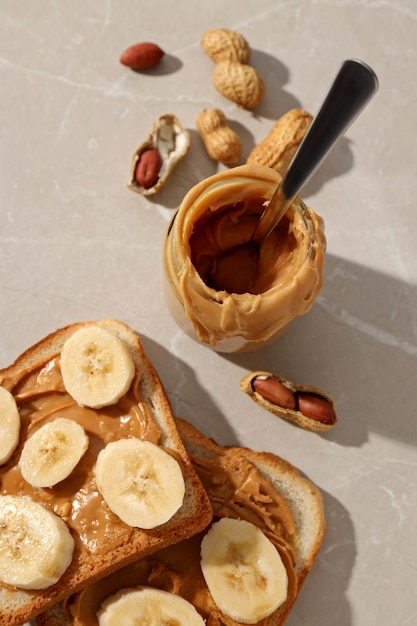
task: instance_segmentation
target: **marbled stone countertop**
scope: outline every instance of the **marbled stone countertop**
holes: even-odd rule
[[[417,194],[417,82],[417,3],[413,0],[228,0],[192,1],[76,0],[0,0],[1,142],[0,257],[1,367],[7,366],[25,349],[56,328],[77,321],[115,316],[137,330],[166,388],[176,414],[188,419],[221,444],[240,444],[274,452],[295,464],[323,490],[329,528],[322,549],[288,620],[288,625],[411,626],[417,622],[417,254],[416,200]],[[294,323],[280,341],[262,351],[236,356],[222,356],[186,337],[171,318],[163,298],[161,253],[164,230],[185,192],[198,181],[223,168],[208,158],[194,125],[200,109],[220,107],[243,140],[242,160],[282,114],[298,105],[315,114],[344,58],[361,58],[372,66],[380,79],[380,90],[303,191],[303,199],[325,219],[328,244],[325,286],[311,312]],[[334,398],[340,423],[324,435],[304,431],[265,412],[238,389],[241,376],[254,369],[274,371],[296,381],[321,387]],[[200,47],[201,35],[211,27],[226,27],[242,32],[253,48],[252,62],[268,84],[265,99],[254,111],[243,110],[221,96],[211,84],[212,62]],[[156,197],[146,198],[126,188],[132,153],[146,137],[153,121],[162,113],[174,113],[191,133],[191,150]],[[161,66],[147,73],[135,73],[119,64],[120,53],[131,43],[148,40],[157,43],[167,52]]]

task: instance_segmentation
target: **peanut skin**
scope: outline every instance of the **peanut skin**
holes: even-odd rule
[[[335,414],[333,408],[327,400],[316,394],[302,392],[298,392],[297,396],[298,404],[298,410],[306,416],[312,419],[325,424],[333,424],[335,421]]]
[[[271,378],[255,378],[252,383],[253,389],[268,401],[281,407],[295,410],[296,406],[296,402],[295,397],[291,389],[290,389],[278,380]]]
[[[162,59],[164,52],[158,45],[151,42],[142,42],[133,45],[126,49],[120,56],[120,63],[136,71],[154,67],[159,64]]]
[[[156,149],[147,149],[139,157],[135,172],[135,180],[142,188],[148,189],[154,186],[158,179],[160,170],[163,162],[161,155]]]

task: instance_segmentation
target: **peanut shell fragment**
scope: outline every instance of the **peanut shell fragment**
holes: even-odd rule
[[[289,380],[277,374],[263,371],[255,371],[244,376],[240,382],[241,389],[246,393],[260,406],[266,410],[305,429],[312,431],[327,431],[336,424],[337,419],[332,398],[320,389],[314,387],[302,385]]]

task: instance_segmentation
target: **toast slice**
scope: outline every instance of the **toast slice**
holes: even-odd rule
[[[207,526],[212,517],[210,502],[192,465],[177,430],[169,402],[157,373],[145,353],[139,336],[119,320],[108,319],[100,321],[76,323],[57,330],[26,351],[9,367],[0,371],[0,384],[15,397],[21,420],[19,442],[10,459],[0,467],[0,494],[25,496],[51,510],[65,521],[75,541],[72,561],[57,583],[41,590],[25,590],[0,583],[0,623],[4,626],[12,626],[24,623],[94,580],[107,575],[130,562],[194,534]],[[167,522],[147,530],[126,524],[106,505],[95,484],[94,467],[98,452],[110,441],[135,437],[158,445],[178,461],[184,478],[185,492],[181,506]],[[127,392],[114,405],[95,409],[80,406],[67,392],[63,383],[60,367],[61,351],[66,341],[78,330],[89,326],[97,326],[117,336],[127,347],[134,364],[134,377]],[[32,487],[22,477],[19,464],[22,449],[28,437],[39,424],[53,420],[55,416],[65,417],[82,423],[89,438],[88,449],[70,476],[51,488]]]
[[[260,527],[276,546],[287,568],[289,583],[287,600],[273,613],[259,623],[265,626],[283,626],[320,548],[325,532],[325,519],[321,492],[293,466],[273,454],[258,452],[242,447],[221,447],[182,419],[177,419],[177,426],[191,460],[209,495],[213,506],[214,520],[224,517],[244,518]],[[205,530],[193,537],[173,546],[168,547],[122,569],[96,584],[90,586],[38,617],[37,626],[98,626],[96,615],[103,600],[121,589],[147,585],[177,593],[190,601],[210,624],[237,626],[237,622],[221,614],[210,595],[200,570],[200,546]]]
[[[193,464],[205,487],[210,498],[211,490],[208,484],[208,478],[199,468],[199,459],[210,458],[214,459],[220,455],[225,459],[229,459],[227,463],[228,467],[232,467],[230,460],[235,461],[236,465],[246,460],[256,467],[260,474],[268,481],[289,507],[294,523],[294,530],[293,539],[289,543],[293,546],[295,559],[293,564],[297,579],[297,594],[301,588],[314,563],[324,538],[326,527],[325,513],[322,496],[319,488],[301,473],[299,469],[285,460],[272,453],[255,451],[246,447],[228,446],[220,448],[213,440],[209,439],[184,420],[176,418],[178,430]],[[213,515],[217,515],[217,507],[212,496]],[[268,509],[268,503],[264,506]]]

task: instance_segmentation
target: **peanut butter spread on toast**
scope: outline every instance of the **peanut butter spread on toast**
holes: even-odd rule
[[[294,520],[288,505],[272,484],[245,455],[235,448],[232,453],[218,446],[218,454],[209,456],[190,455],[194,467],[209,495],[213,508],[214,520],[223,517],[239,518],[256,524],[274,544],[279,552],[287,570],[289,581],[287,601],[293,602],[297,592],[297,579],[294,567],[296,544]],[[205,531],[127,566],[103,580],[89,586],[65,602],[64,608],[74,626],[97,626],[97,612],[104,599],[123,588],[148,585],[178,594],[193,604],[210,626],[234,626],[236,622],[222,614],[215,604],[205,583],[200,566],[200,545]],[[268,617],[258,622],[258,626],[267,626]]]
[[[0,468],[0,493],[27,496],[49,508],[64,519],[73,533],[78,549],[83,546],[94,558],[128,542],[133,529],[122,522],[106,505],[95,484],[93,473],[94,464],[99,452],[110,441],[131,437],[145,439],[158,444],[160,439],[160,430],[149,407],[142,397],[139,386],[141,374],[137,367],[135,377],[127,394],[114,405],[100,409],[93,409],[79,406],[65,390],[60,370],[60,355],[53,357],[29,369],[22,370],[17,378],[6,378],[2,383],[15,397],[21,417],[21,432],[19,445],[9,461]],[[69,477],[50,488],[34,488],[23,479],[19,466],[19,459],[24,442],[38,427],[58,417],[65,417],[73,420],[83,426],[89,438],[89,447]]]

